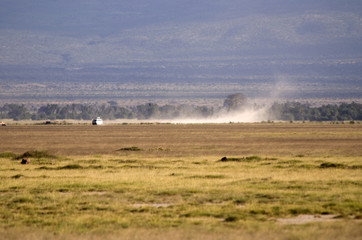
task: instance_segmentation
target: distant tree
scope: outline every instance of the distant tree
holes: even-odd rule
[[[351,106],[354,110],[356,112],[356,116],[354,120],[362,120],[362,104],[358,104],[358,103],[353,102],[352,101]]]
[[[177,107],[178,112],[178,116],[183,118],[188,117],[193,117],[194,115],[194,107],[190,105],[184,104],[181,105]]]
[[[304,104],[296,102],[289,104],[289,109],[287,110],[290,115],[293,116],[293,119],[288,119],[291,120],[305,120],[309,118],[309,114],[310,108],[308,104]]]
[[[31,115],[28,110],[24,105],[12,104],[5,104],[2,111],[3,111],[7,112],[6,117],[9,118],[16,120],[18,120],[31,119]]]
[[[321,120],[321,114],[319,108],[312,108],[310,111],[310,112],[308,120],[313,121],[319,121],[320,118]]]
[[[133,118],[133,113],[127,109],[123,107],[116,107],[114,110],[115,114],[114,112],[114,117],[117,119],[129,119]]]
[[[247,98],[241,93],[238,93],[234,94],[228,95],[224,102],[224,108],[228,111],[235,111],[243,109],[246,105],[247,101]]]
[[[139,119],[143,119],[158,118],[160,115],[160,113],[158,105],[153,103],[147,103],[149,104],[138,105],[136,108],[136,112],[138,120]]]
[[[73,110],[71,105],[65,105],[67,106],[63,106],[58,113],[57,116],[58,119],[74,119],[76,115],[74,111]]]
[[[270,119],[279,119],[280,121],[281,117],[281,114],[283,106],[282,104],[275,102],[274,102],[268,110],[267,112]]]
[[[349,120],[354,120],[358,119],[358,112],[357,105],[354,103],[350,104],[342,103],[338,108],[338,120],[344,121]]]
[[[113,101],[108,101],[107,103],[111,106],[117,106],[117,102]]]
[[[209,108],[206,106],[197,106],[194,111],[194,113],[196,116],[197,117],[202,117],[204,118],[212,116],[214,113],[213,108]]]
[[[6,110],[4,106],[2,107],[0,107],[0,118],[4,118],[2,119],[8,118],[8,111]]]
[[[338,120],[338,114],[339,114],[338,110],[338,106],[336,105],[332,105],[328,104],[320,107],[321,118],[317,121],[334,121]]]
[[[39,114],[43,114],[41,115],[46,117],[41,119],[51,119],[53,120],[57,118],[57,115],[60,111],[60,107],[56,104],[48,104],[39,108],[38,113]]]
[[[166,105],[159,107],[160,114],[162,119],[171,119],[176,118],[180,116],[180,110],[177,106],[171,105]]]
[[[80,107],[81,111],[80,115],[80,119],[86,120],[90,120],[99,115],[96,108],[94,106],[86,105],[81,105]]]

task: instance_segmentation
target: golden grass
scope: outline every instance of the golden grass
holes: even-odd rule
[[[362,127],[358,124],[351,125],[313,124],[279,124],[166,125],[78,126],[12,126],[0,129],[2,139],[0,163],[0,239],[182,239],[359,239],[361,235],[362,200]],[[301,214],[337,216],[330,222],[314,222],[300,225],[280,224],[277,219],[295,217]],[[44,150],[59,156],[32,157],[29,165],[21,165],[19,160],[13,160],[13,153],[21,154],[30,150]],[[224,156],[238,161],[218,161]]]

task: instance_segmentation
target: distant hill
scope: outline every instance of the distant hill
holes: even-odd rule
[[[358,0],[287,0],[198,0],[152,0],[120,1],[116,0],[58,1],[40,0],[36,1],[20,0],[15,1],[5,0],[0,2],[0,102],[77,101],[127,99],[181,99],[188,102],[192,99],[223,99],[226,95],[239,91],[245,93],[248,97],[269,98],[281,97],[299,99],[322,98],[352,100],[362,99],[362,1]]]
[[[1,1],[0,6],[0,64],[55,66],[77,66],[87,64],[113,64],[137,61],[169,61],[241,59],[259,57],[267,57],[278,60],[279,57],[290,58],[298,57],[304,59],[319,57],[330,58],[362,57],[362,26],[361,22],[362,6],[361,1],[352,0],[340,1],[335,0],[273,1],[261,0],[245,1],[195,1],[179,0],[173,1],[159,0],[117,1],[113,0],[105,1],[51,1],[41,0],[36,2],[22,0],[18,1]]]

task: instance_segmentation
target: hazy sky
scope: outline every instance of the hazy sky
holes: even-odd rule
[[[106,33],[115,33],[127,29],[162,24],[169,24],[188,23],[198,21],[213,21],[244,17],[252,15],[272,15],[293,14],[297,15],[309,12],[324,12],[329,11],[362,13],[362,1],[356,0],[242,0],[164,0],[138,0],[130,1],[108,0],[36,0],[0,0],[0,29],[11,29],[34,30],[53,32],[61,32],[65,34],[72,34],[80,33],[92,35]]]
[[[132,1],[102,0],[0,0],[0,64],[41,65],[62,65],[107,64],[135,61],[156,61],[163,60],[208,59],[241,58],[257,56],[291,56],[311,57],[320,56],[361,57],[362,49],[362,1],[358,0],[216,0],[136,0]]]

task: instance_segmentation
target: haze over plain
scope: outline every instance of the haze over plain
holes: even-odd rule
[[[0,2],[0,94],[0,102],[55,102],[115,100],[130,104],[130,100],[162,102],[189,102],[216,103],[233,92],[242,92],[250,98],[276,99],[280,98],[331,101],[360,101],[362,97],[362,2],[357,0],[284,1],[280,0],[270,1],[265,0],[193,1],[184,0],[168,1],[164,0],[108,1],[45,1],[11,1],[5,0]]]

